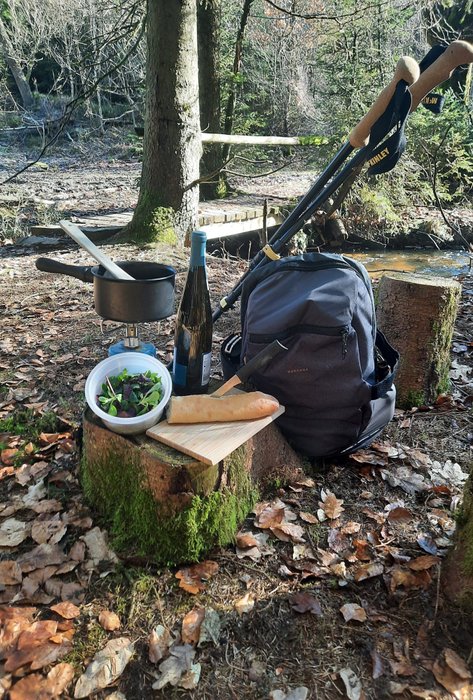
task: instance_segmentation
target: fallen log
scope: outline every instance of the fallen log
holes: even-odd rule
[[[449,390],[450,351],[454,327],[461,290],[461,286],[457,281],[441,277],[402,273],[388,273],[381,278],[378,290],[377,315],[378,326],[390,342],[400,353],[399,371],[395,381],[397,392],[397,405],[406,408],[434,402],[439,395]]]

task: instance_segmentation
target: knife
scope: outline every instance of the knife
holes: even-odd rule
[[[228,380],[210,395],[214,397],[220,397],[239,384],[247,380],[251,375],[267,366],[272,359],[283,350],[288,351],[287,347],[283,345],[280,341],[274,340],[237,371],[235,375]]]

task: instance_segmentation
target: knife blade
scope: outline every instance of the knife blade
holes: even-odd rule
[[[220,397],[239,384],[247,380],[251,375],[267,366],[272,359],[283,350],[287,351],[289,349],[278,340],[274,340],[237,371],[235,375],[228,380],[211,395],[215,397]]]

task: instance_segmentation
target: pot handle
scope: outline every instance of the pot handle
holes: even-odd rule
[[[41,271],[46,272],[63,274],[74,277],[84,282],[90,283],[93,282],[93,275],[91,271],[93,269],[89,266],[76,266],[62,263],[58,261],[42,257],[41,257],[36,260],[36,268]]]

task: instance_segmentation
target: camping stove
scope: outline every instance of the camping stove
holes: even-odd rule
[[[156,358],[156,348],[152,342],[143,342],[138,335],[138,325],[135,323],[126,323],[126,337],[120,341],[110,346],[108,353],[109,357],[124,352],[134,352],[143,353]]]

